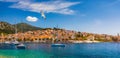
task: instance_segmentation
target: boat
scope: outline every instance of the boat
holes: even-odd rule
[[[6,41],[3,43],[7,44],[11,44],[11,42],[10,41]]]
[[[12,40],[12,44],[17,45],[19,45],[19,41],[18,43],[17,38],[18,40],[17,35],[17,25],[15,25],[15,32],[16,36],[14,40],[13,42]]]
[[[53,44],[50,46],[55,47],[65,47],[65,44]]]
[[[25,49],[27,47],[22,43],[20,43],[16,40],[18,39],[17,37],[13,43],[16,45],[17,49]],[[17,25],[15,25],[16,29],[15,28],[16,32],[16,37],[17,35]]]
[[[51,44],[51,47],[65,47],[65,44],[59,43],[54,43],[55,39],[58,39],[58,35],[56,33],[57,38],[53,38],[52,43],[54,44]]]
[[[51,47],[65,47],[65,45],[63,44],[54,43],[54,37],[52,41],[53,44],[51,44]],[[41,11],[41,15],[45,20],[46,18],[46,17],[43,11]],[[57,27],[58,29],[58,26]],[[54,33],[54,30],[53,31]],[[58,37],[58,36],[57,35],[57,37]]]
[[[15,40],[16,41],[11,42],[15,45],[19,45],[19,42]]]
[[[20,44],[16,46],[18,50],[19,49],[25,49],[27,47],[23,44]]]

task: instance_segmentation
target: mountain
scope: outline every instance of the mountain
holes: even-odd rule
[[[41,30],[42,28],[37,27],[30,25],[26,23],[19,23],[12,26],[16,26],[17,27],[19,32],[23,32],[36,30]]]
[[[12,25],[12,24],[5,22],[0,22],[0,33],[4,33],[8,34],[15,33],[15,25],[17,28],[18,32],[23,32],[37,30],[41,30],[42,28],[37,27],[30,25],[26,23],[20,23]]]

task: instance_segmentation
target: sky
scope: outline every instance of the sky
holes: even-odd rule
[[[24,22],[30,24],[34,26],[45,28],[52,28],[58,26],[60,28],[66,29],[69,30],[73,30],[77,31],[93,33],[104,34],[117,35],[115,34],[120,33],[120,0],[0,0],[0,21],[4,21],[8,22],[12,24],[21,23],[19,22]],[[45,16],[46,16],[46,21],[41,15],[41,14],[43,11]]]

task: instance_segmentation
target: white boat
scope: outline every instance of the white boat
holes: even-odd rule
[[[52,41],[53,44],[51,44],[51,47],[65,47],[65,44],[64,44],[60,43],[62,44],[58,43],[54,43],[55,39],[54,37]],[[58,34],[57,37],[58,39]]]
[[[12,42],[12,44],[17,45],[20,43],[16,40],[18,39],[17,36],[17,25],[15,25],[15,33],[16,37],[15,38]],[[17,23],[16,22],[16,24],[17,24]]]
[[[50,46],[55,47],[65,47],[65,44],[53,44]]]
[[[15,40],[16,41],[11,42],[15,45],[19,45],[19,42]]]
[[[11,42],[10,41],[6,41],[3,43],[7,44],[11,44]]]
[[[25,49],[27,47],[23,44],[19,44],[18,46],[17,44],[17,49]]]
[[[22,43],[20,43],[16,40],[19,38],[16,38],[14,44],[17,44],[16,48],[17,46],[17,49],[25,49],[27,47]],[[15,28],[16,35],[17,37],[17,25],[15,25],[16,29]]]

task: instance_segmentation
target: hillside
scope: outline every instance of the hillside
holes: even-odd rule
[[[14,33],[15,28],[13,28],[15,27],[10,24],[6,22],[0,22],[0,33],[8,33],[6,34],[10,33]]]
[[[16,26],[17,27],[19,32],[24,32],[28,31],[41,30],[42,28],[37,27],[30,25],[26,23],[19,23],[12,26]]]
[[[12,25],[12,24],[5,22],[0,22],[0,33],[10,34],[15,33],[15,26],[17,26],[18,33],[19,32],[23,32],[30,31],[43,29],[41,28],[30,25],[26,23],[20,23]]]

